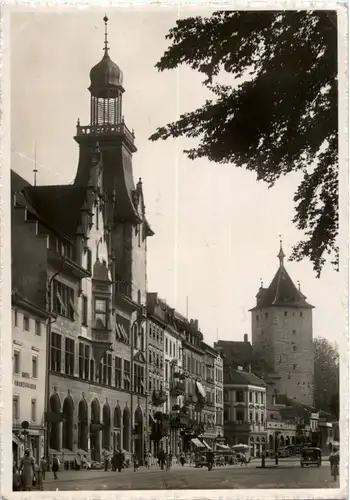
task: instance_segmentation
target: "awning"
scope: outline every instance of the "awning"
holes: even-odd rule
[[[203,439],[203,443],[206,448],[210,450],[211,450],[211,448]]]
[[[128,342],[129,339],[125,329],[123,325],[121,323],[117,322],[116,322],[116,329],[118,337],[122,340]]]
[[[200,382],[197,381],[196,383],[197,389],[200,395],[205,398],[206,396],[206,392],[203,386]]]
[[[14,442],[19,446],[20,446],[24,444],[24,439],[23,441],[20,437],[13,433],[13,436],[12,441]]]
[[[205,448],[205,446],[198,438],[195,438],[191,439],[192,443],[197,447],[201,448]]]
[[[230,448],[228,445],[222,444],[217,443],[217,447],[224,449],[225,449],[229,450]]]

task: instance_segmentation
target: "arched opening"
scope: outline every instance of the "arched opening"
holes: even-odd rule
[[[78,408],[78,448],[83,450],[88,451],[88,408],[86,400],[82,399],[79,403]]]
[[[292,444],[295,445],[295,436],[292,436]]]
[[[281,434],[280,439],[279,446],[282,447],[284,446],[284,438]]]
[[[50,412],[57,416],[53,416],[52,421],[50,427],[50,448],[60,452],[61,447],[60,445],[61,431],[61,421],[60,423],[61,417],[61,404],[59,398],[57,394],[52,394],[49,402],[50,408]],[[53,420],[57,419],[57,421]]]
[[[123,412],[123,449],[127,451],[130,451],[130,412],[128,408],[126,407]]]
[[[286,438],[286,446],[289,446],[290,444],[290,439],[288,435]]]
[[[109,405],[106,403],[103,407],[103,422],[102,443],[102,447],[105,449],[109,450],[110,448],[110,444],[111,422],[111,414]]]
[[[120,449],[121,445],[121,439],[120,435],[121,429],[121,410],[119,406],[116,406],[114,410],[113,421],[113,426],[114,430],[113,437],[113,450]]]
[[[73,451],[73,415],[74,409],[73,402],[72,398],[69,396],[65,398],[63,405],[63,415],[62,438],[62,447],[68,450]]]
[[[268,438],[269,444],[269,450],[273,450],[274,448],[274,440],[272,435],[269,435],[269,440]]]
[[[134,427],[133,431],[134,435],[134,444],[135,448],[134,451],[136,454],[140,463],[144,462],[143,461],[143,416],[140,407],[137,407],[134,414]]]
[[[91,404],[91,423],[90,430],[91,435],[90,439],[91,447],[91,459],[94,461],[101,461],[100,452],[100,431],[101,433],[100,424],[100,404],[98,400],[94,399]]]

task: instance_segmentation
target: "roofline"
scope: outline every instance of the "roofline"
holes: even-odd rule
[[[11,300],[12,298],[12,305],[17,306],[32,312],[37,315],[45,319],[54,318],[56,318],[56,314],[52,313],[45,309],[22,297],[21,297],[19,293],[13,290]]]
[[[315,309],[315,306],[314,306],[310,304],[305,305],[291,304],[290,304],[277,303],[266,306],[259,306],[257,305],[250,309],[248,309],[248,313],[257,310],[263,310],[275,307],[279,308],[283,307],[285,308],[289,307],[295,309]]]

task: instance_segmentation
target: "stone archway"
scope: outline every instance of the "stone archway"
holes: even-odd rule
[[[110,407],[108,403],[105,403],[103,407],[103,421],[102,442],[102,448],[109,450],[110,449],[110,445],[111,423],[111,412]]]
[[[284,440],[284,436],[282,435],[280,436],[279,445],[281,447],[283,447],[285,442]]]
[[[138,406],[135,411],[134,416],[134,426],[133,430],[134,440],[134,451],[136,454],[140,463],[144,462],[143,461],[143,417],[141,408]]]
[[[73,451],[73,428],[74,406],[71,396],[67,396],[63,403],[63,409],[62,414],[63,412],[62,439],[62,448]]]
[[[101,429],[98,428],[98,425],[100,425],[100,405],[99,401],[95,398],[91,404],[91,436],[90,440],[91,444],[91,459],[94,461],[101,461],[101,448],[100,439]]]
[[[286,446],[289,446],[290,444],[290,440],[289,436],[286,436],[286,441],[285,442]]]
[[[292,444],[295,445],[295,436],[292,436],[291,440],[292,438]]]
[[[78,408],[78,448],[83,450],[88,451],[88,408],[86,400],[82,399],[79,403]]]
[[[50,438],[49,442],[50,444],[50,448],[59,452],[61,448],[61,403],[58,395],[55,393],[51,395],[49,402],[50,409],[50,413],[55,414],[52,415],[52,419],[50,427]]]
[[[123,413],[123,429],[122,433],[123,437],[123,449],[127,451],[130,451],[130,411],[128,407],[125,407]]]
[[[274,448],[274,439],[272,435],[269,435],[268,441],[269,443],[269,450],[273,450]]]

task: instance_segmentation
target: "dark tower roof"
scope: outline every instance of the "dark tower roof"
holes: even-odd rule
[[[280,242],[280,250],[278,256],[280,263],[279,267],[269,287],[265,288],[261,287],[256,297],[257,299],[257,303],[255,307],[250,310],[252,310],[275,306],[284,306],[304,308],[313,308],[313,306],[306,301],[306,297],[301,293],[300,289],[296,287],[284,266],[284,261],[285,255],[282,246],[282,242]]]
[[[117,97],[117,95],[124,91],[122,86],[123,82],[123,73],[117,64],[113,62],[109,56],[109,51],[107,35],[107,25],[108,19],[106,15],[103,19],[105,23],[105,40],[104,55],[101,61],[90,70],[90,81],[91,83],[89,89],[90,93],[95,97],[107,98],[108,97]]]

